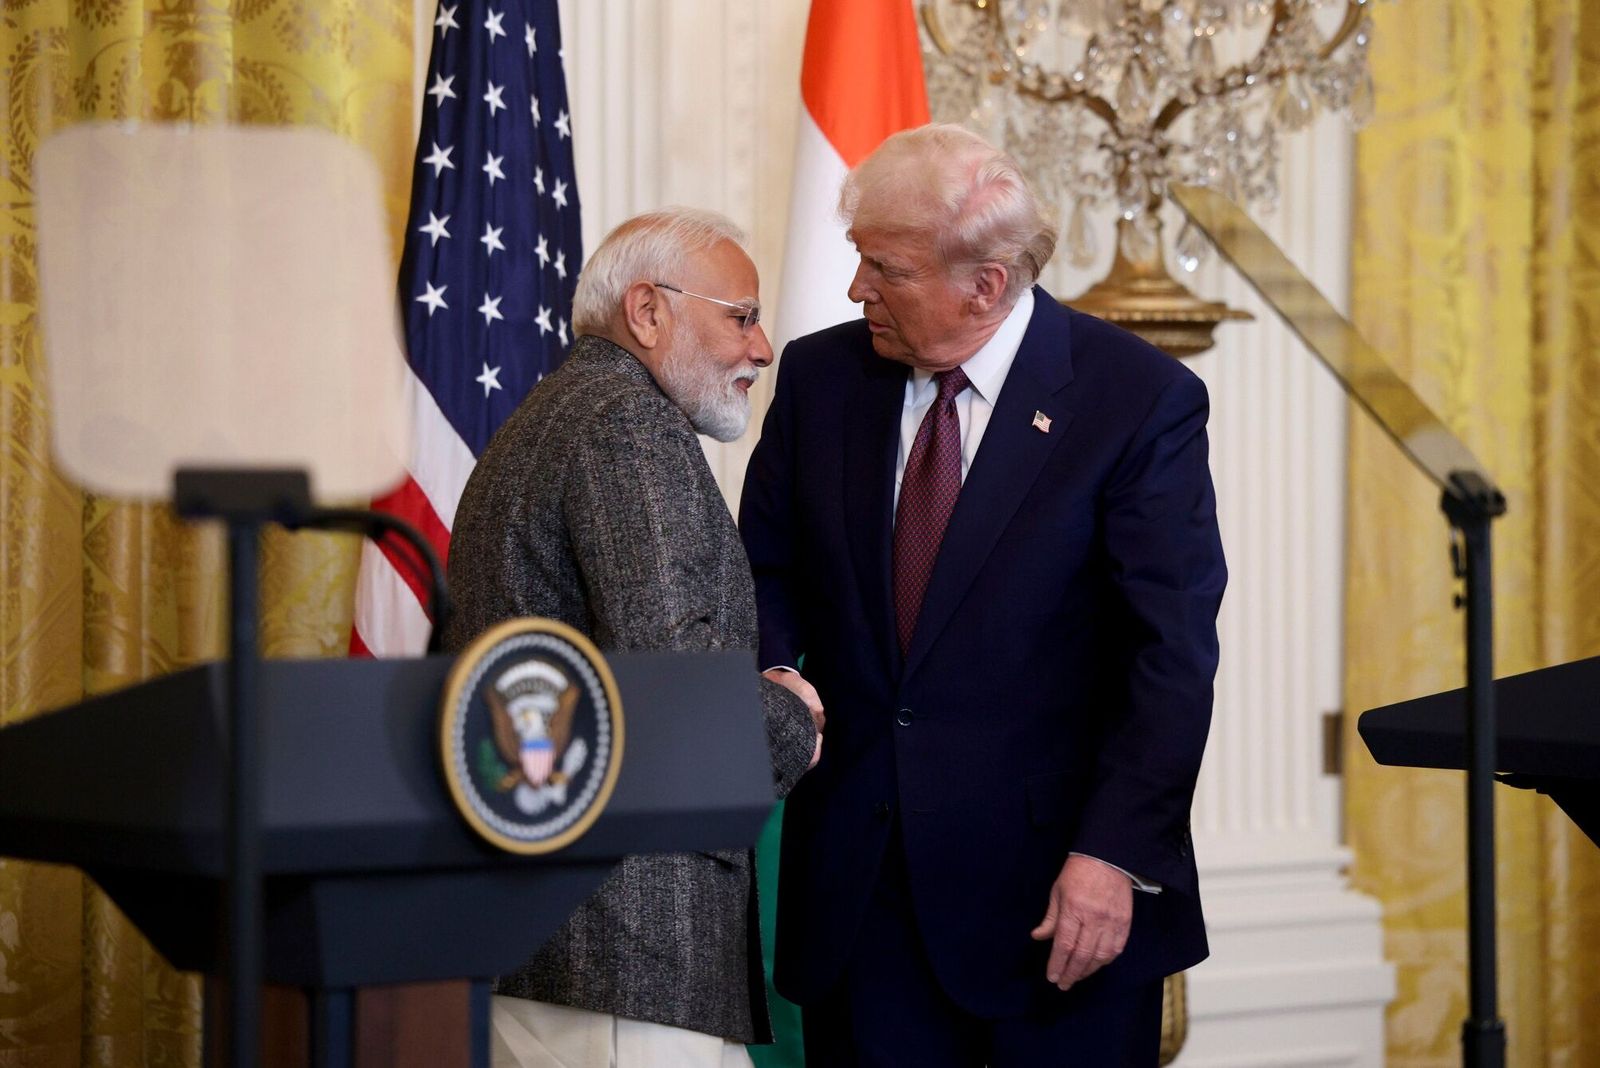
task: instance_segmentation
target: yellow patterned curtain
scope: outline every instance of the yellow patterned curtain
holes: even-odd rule
[[[1408,0],[1375,8],[1374,72],[1379,113],[1358,138],[1353,306],[1358,324],[1468,443],[1507,493],[1510,511],[1495,527],[1496,667],[1504,675],[1600,653],[1600,322],[1600,12],[1582,0]],[[1384,904],[1387,956],[1399,965],[1399,996],[1387,1015],[1390,1068],[1458,1065],[1459,1027],[1466,1013],[1463,775],[1378,768],[1352,738],[1349,751],[1348,814],[1356,883]],[[1546,798],[1497,787],[1501,1010],[1510,1030],[1510,1065],[1578,1068],[1600,1063],[1600,854]],[[1350,708],[1361,709],[1462,685],[1462,619],[1452,608],[1445,525],[1433,490],[1360,415],[1352,423],[1346,691]]]
[[[223,644],[223,543],[212,533],[184,529],[164,508],[124,505],[82,494],[50,466],[38,308],[32,159],[42,138],[67,124],[98,119],[308,125],[337,131],[371,151],[384,175],[396,255],[402,238],[414,140],[411,0],[212,0],[4,0],[0,13],[0,116],[7,128],[0,159],[0,519],[0,725],[218,655]],[[0,859],[0,1067],[195,1065],[199,1059],[199,985],[171,970],[95,887],[74,871]],[[357,546],[349,540],[304,535],[269,537],[264,546],[262,642],[269,656],[342,655],[347,641]],[[151,248],[147,269],[160,271],[164,249]]]

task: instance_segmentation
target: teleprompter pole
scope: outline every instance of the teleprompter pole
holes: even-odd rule
[[[1442,507],[1459,538],[1453,553],[1457,577],[1465,581],[1465,592],[1458,602],[1465,607],[1467,686],[1467,825],[1469,940],[1469,1016],[1462,1028],[1462,1058],[1466,1068],[1505,1068],[1506,1030],[1497,1008],[1494,798],[1497,729],[1493,666],[1493,624],[1491,522],[1507,509],[1503,496],[1475,474],[1456,473],[1443,496]]]

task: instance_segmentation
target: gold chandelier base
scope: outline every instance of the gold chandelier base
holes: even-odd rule
[[[1214,345],[1213,330],[1222,322],[1254,319],[1251,313],[1199,297],[1168,274],[1162,254],[1159,227],[1155,230],[1152,254],[1135,261],[1125,256],[1127,222],[1119,219],[1119,238],[1116,256],[1106,277],[1075,299],[1061,301],[1073,309],[1096,316],[1132,332],[1174,357],[1183,358],[1207,351]]]

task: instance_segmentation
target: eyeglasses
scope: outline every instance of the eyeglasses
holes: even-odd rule
[[[676,286],[661,282],[652,283],[659,288],[704,300],[736,310],[740,313],[742,331],[748,333],[760,323],[761,309],[759,302],[749,301],[732,302],[684,290]]]

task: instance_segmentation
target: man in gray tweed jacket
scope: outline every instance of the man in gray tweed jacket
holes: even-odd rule
[[[774,355],[759,323],[758,278],[737,228],[714,213],[673,208],[633,218],[610,232],[581,272],[574,301],[574,327],[580,334],[564,364],[536,387],[495,435],[466,486],[456,515],[449,558],[449,584],[457,608],[444,637],[455,650],[503,619],[536,615],[561,620],[587,635],[603,650],[700,650],[757,647],[756,613],[751,573],[737,530],[705,460],[695,431],[726,441],[741,435],[749,417],[748,388]],[[653,1065],[749,1065],[743,1042],[771,1041],[757,940],[753,858],[749,851],[630,856],[520,971],[497,980],[491,1046],[495,1065],[625,1068]],[[785,794],[817,757],[821,710],[810,687],[792,673],[774,673],[760,685],[777,793]]]

